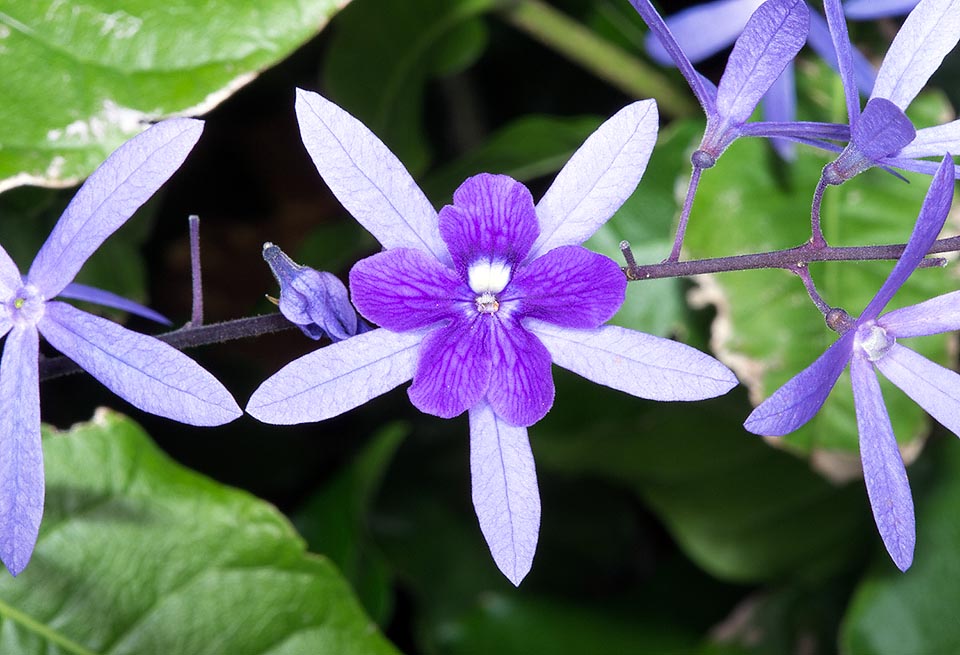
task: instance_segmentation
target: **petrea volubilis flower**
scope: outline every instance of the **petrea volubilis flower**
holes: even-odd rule
[[[868,20],[905,14],[910,11],[918,4],[918,0],[850,0],[844,4],[844,10],[847,17],[854,20]]]
[[[277,246],[268,242],[263,245],[262,254],[280,287],[280,297],[277,303],[282,314],[291,322],[297,325],[305,335],[314,340],[327,336],[334,342],[343,340],[365,331],[366,327],[362,320],[358,320],[356,313],[349,300],[347,289],[335,275],[310,268],[296,263]]]
[[[928,360],[895,341],[899,338],[931,335],[960,329],[960,291],[879,315],[882,310],[922,260],[940,232],[950,209],[954,191],[953,162],[948,156],[936,172],[908,244],[883,286],[855,321],[839,308],[829,311],[827,322],[842,335],[826,352],[757,407],[746,420],[745,427],[758,435],[781,436],[800,428],[817,413],[849,361],[865,483],[876,524],[886,548],[896,565],[903,571],[911,565],[915,543],[915,518],[909,485],[874,368],[878,370],[943,425],[960,436],[960,375]]]
[[[737,383],[732,373],[716,360],[686,345],[604,324],[622,304],[627,281],[615,262],[579,246],[615,212],[638,185],[656,139],[658,118],[654,101],[639,101],[621,110],[585,141],[536,206],[527,188],[507,176],[480,174],[465,181],[438,215],[398,159],[359,121],[315,93],[298,91],[297,110],[303,141],[322,177],[341,202],[387,249],[356,264],[350,274],[351,294],[361,314],[382,327],[313,352],[287,365],[255,390],[246,410],[261,421],[286,425],[334,417],[412,379],[408,397],[423,412],[446,418],[469,412],[472,494],[480,526],[498,568],[516,585],[530,570],[539,533],[540,501],[527,427],[541,419],[554,403],[551,361],[596,382],[642,397],[660,400],[693,400],[724,394]]]
[[[764,0],[716,0],[685,9],[666,18],[665,24],[691,62],[697,63],[733,44],[744,29],[753,13],[762,5]],[[793,63],[789,62],[764,95],[762,102],[763,115],[766,121],[786,123],[794,121],[796,113],[796,95]],[[827,24],[821,15],[815,11],[809,13],[810,21],[807,43],[832,67],[837,68],[837,59]],[[868,94],[872,88],[875,73],[869,61],[858,50],[853,50],[855,70],[861,91]],[[662,64],[673,63],[670,56],[655,32],[651,32],[646,39],[647,50],[653,59]],[[787,157],[792,156],[792,144],[788,141],[774,138],[773,143],[780,155]]]
[[[44,476],[41,445],[38,359],[39,335],[118,395],[144,411],[194,425],[222,425],[242,415],[232,396],[215,378],[186,355],[151,337],[134,332],[55,299],[69,284],[88,257],[144,203],[181,164],[201,134],[203,123],[192,119],[174,119],[157,124],[120,147],[90,177],[75,195],[23,278],[6,251],[0,248],[0,334],[7,335],[0,364],[0,494],[0,558],[13,575],[19,574],[28,563],[36,541],[44,504]],[[89,294],[84,299],[103,299],[102,292]]]
[[[850,128],[849,141],[836,160],[823,169],[824,184],[838,185],[875,166],[898,168],[932,175],[938,168],[937,162],[923,160],[928,157],[943,158],[947,152],[960,152],[960,121],[956,120],[943,125],[916,130],[904,112],[960,38],[960,0],[921,0],[910,13],[891,45],[879,69],[873,91],[862,112],[853,78],[850,42],[840,0],[825,0],[827,18],[840,64]],[[960,176],[960,169],[956,169],[955,176]]]

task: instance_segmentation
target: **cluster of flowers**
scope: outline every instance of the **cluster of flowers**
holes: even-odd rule
[[[314,340],[326,335],[334,342],[287,365],[257,388],[245,410],[264,423],[292,424],[333,418],[412,379],[407,395],[420,411],[443,418],[469,414],[472,495],[480,526],[498,568],[517,585],[531,568],[539,532],[540,500],[527,428],[543,418],[555,401],[551,364],[640,398],[686,402],[722,395],[738,384],[732,372],[717,360],[684,344],[605,324],[623,304],[627,280],[618,263],[580,246],[613,215],[638,186],[657,138],[658,116],[654,100],[631,103],[604,123],[569,160],[538,203],[520,182],[503,175],[476,174],[455,190],[453,203],[436,212],[402,164],[366,126],[325,98],[301,89],[295,104],[303,141],[321,176],[346,209],[375,236],[385,250],[358,262],[350,272],[350,293],[336,277],[294,263],[271,243],[262,252],[280,284],[279,310]],[[826,0],[826,28],[845,89],[850,123],[748,122],[758,103],[787,69],[817,23],[802,0],[726,2],[724,6],[749,14],[717,88],[698,75],[671,31],[647,0],[630,0],[685,76],[707,115],[707,130],[693,158],[693,175],[671,259],[677,260],[698,179],[737,137],[759,136],[789,140],[841,153],[825,168],[818,194],[875,165],[936,173],[913,235],[889,278],[858,319],[831,308],[827,323],[842,335],[822,357],[755,409],[744,425],[756,434],[779,435],[797,429],[818,411],[846,364],[850,362],[867,489],[881,535],[898,567],[909,567],[914,544],[913,510],[906,475],[871,366],[875,366],[947,427],[960,434],[960,377],[895,343],[897,337],[931,334],[960,328],[960,296],[951,294],[880,316],[880,311],[925,256],[944,223],[952,198],[955,170],[947,152],[960,138],[957,122],[917,132],[902,112],[960,37],[960,0],[920,0],[882,64],[862,114],[854,70],[866,70],[850,46],[839,0]],[[178,168],[201,134],[202,122],[176,118],[156,125],[118,149],[80,188],[24,278],[0,248],[0,328],[7,337],[0,365],[0,404],[7,419],[0,429],[0,558],[15,576],[26,566],[37,538],[44,497],[38,382],[39,335],[137,408],[192,425],[221,425],[243,414],[228,391],[204,369],[172,347],[54,299],[67,296],[130,309],[130,304],[103,292],[69,284],[87,258]]]

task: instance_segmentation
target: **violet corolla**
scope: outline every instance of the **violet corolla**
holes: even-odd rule
[[[343,283],[332,273],[320,271],[296,263],[277,246],[268,242],[263,245],[262,255],[280,287],[280,297],[277,304],[282,314],[291,322],[297,325],[305,335],[314,340],[327,336],[334,342],[345,339],[368,330],[366,324],[357,318],[356,312],[350,302],[347,290]]]
[[[174,119],[157,124],[117,149],[90,177],[73,198],[23,278],[6,251],[0,248],[0,334],[7,335],[0,364],[0,494],[0,558],[13,575],[19,574],[29,562],[37,537],[44,504],[44,477],[40,432],[40,407],[38,369],[39,335],[118,395],[144,411],[194,425],[222,425],[242,415],[232,396],[212,375],[182,353],[150,336],[142,335],[56,300],[91,254],[141,206],[181,164],[201,134],[203,123],[192,119]],[[104,298],[95,292],[86,299]]]
[[[754,12],[763,4],[764,0],[714,0],[709,2],[682,10],[665,18],[665,24],[691,62],[697,63],[731,45],[744,30]],[[762,108],[765,121],[788,122],[794,121],[796,113],[796,95],[793,63],[789,62],[762,98]],[[827,24],[821,15],[815,11],[809,13],[810,21],[807,43],[830,65],[837,69],[837,59]],[[868,94],[872,88],[875,74],[870,62],[855,48],[852,53],[860,91]],[[650,32],[646,42],[647,50],[653,59],[663,64],[672,63],[670,55],[664,47],[656,32]],[[792,153],[792,144],[788,141],[774,138],[773,143],[781,155],[789,157]]]
[[[758,435],[779,436],[792,432],[810,420],[820,409],[848,362],[850,368],[864,478],[875,522],[885,546],[896,565],[903,571],[911,565],[915,543],[915,524],[913,504],[906,472],[882,397],[874,367],[948,429],[960,436],[960,375],[930,361],[896,342],[898,338],[931,335],[960,329],[960,292],[954,292],[884,314],[879,314],[925,256],[945,222],[954,194],[953,161],[947,156],[936,172],[905,251],[878,292],[855,321],[841,309],[832,309],[826,316],[828,324],[842,336],[818,359],[760,404],[747,419],[744,427]]]
[[[420,411],[446,418],[469,412],[472,495],[481,530],[498,567],[514,584],[519,584],[531,567],[539,533],[540,501],[527,427],[541,419],[554,403],[551,361],[596,382],[642,397],[660,400],[694,400],[724,394],[737,383],[733,374],[716,360],[684,344],[604,324],[623,303],[626,280],[616,263],[579,245],[609,219],[638,185],[656,139],[658,117],[654,101],[632,103],[603,124],[576,152],[537,205],[524,185],[506,176],[482,174],[466,180],[454,194],[454,202],[437,213],[398,159],[362,123],[319,95],[300,90],[296,105],[303,141],[320,174],[344,206],[387,250],[356,263],[350,274],[351,294],[361,314],[382,327],[321,349],[292,362],[263,383],[252,396],[246,410],[261,421],[282,425],[331,418],[413,379],[407,395]]]
[[[921,0],[910,13],[894,39],[879,69],[873,91],[862,112],[855,84],[850,42],[840,0],[825,0],[825,11],[839,61],[850,128],[849,143],[842,150],[836,160],[824,167],[821,184],[838,185],[875,166],[896,168],[930,174],[938,169],[938,162],[923,160],[928,157],[942,158],[948,152],[960,152],[960,120],[933,127],[916,130],[904,112],[960,39],[960,0]],[[960,177],[960,169],[956,169],[955,176]]]

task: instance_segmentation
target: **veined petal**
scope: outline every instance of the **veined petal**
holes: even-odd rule
[[[890,334],[897,338],[933,335],[960,329],[960,291],[954,291],[917,304],[897,309],[883,315],[877,319],[877,323]]]
[[[132,300],[95,287],[72,282],[63,289],[57,297],[62,298],[84,301],[124,311],[164,325],[172,325],[171,321],[161,314]]]
[[[408,391],[411,402],[422,412],[443,418],[453,418],[473,406],[485,396],[490,382],[492,363],[490,350],[493,319],[486,316],[478,316],[471,320],[457,318],[449,325],[433,330],[424,338],[420,348],[420,354],[412,384]]]
[[[503,303],[517,298],[521,302],[519,312],[524,317],[541,319],[564,327],[596,328],[613,316],[623,303],[627,284],[626,278],[617,263],[607,257],[590,251],[580,246],[561,246],[543,255],[519,271],[500,297]]]
[[[0,557],[12,575],[16,576],[27,566],[35,545],[43,512],[44,498],[44,475],[40,427],[40,407],[38,369],[38,333],[33,325],[22,325],[14,328],[7,337],[0,363],[0,414],[3,418],[0,434]]]
[[[916,131],[911,122],[897,105],[883,98],[872,98],[867,103],[861,115],[851,126],[851,142],[865,156],[875,162],[884,157],[896,154],[916,137]]]
[[[414,248],[430,253],[437,259],[449,263],[449,255],[439,233],[435,210],[401,162],[365,125],[335,104],[315,93],[297,89],[296,109],[302,140],[320,175],[344,207],[386,248]]]
[[[708,81],[697,73],[689,59],[680,46],[659,14],[649,0],[630,0],[630,2],[662,44],[685,79],[707,115],[714,113],[716,108],[716,93],[708,87]]]
[[[950,430],[956,435],[960,436],[960,375],[925,358],[910,349],[895,343],[885,355],[874,362],[877,367],[884,375],[935,419]]]
[[[749,18],[763,0],[715,0],[703,4],[685,9],[666,18],[664,22],[690,61],[695,63],[703,60],[732,44],[743,30]],[[672,64],[671,57],[655,34],[651,32],[647,36],[645,44],[648,54],[660,64]]]
[[[469,290],[452,269],[442,265],[430,255],[417,250],[403,248],[382,252],[357,262],[350,272],[350,285],[354,304],[365,318],[383,327],[396,331],[404,331],[431,325],[450,316],[455,302]]]
[[[574,154],[560,172],[537,206],[536,210],[540,225],[540,234],[527,259],[531,260],[556,247],[563,245],[578,245],[587,239],[612,216],[635,190],[644,172],[657,137],[658,125],[657,107],[653,99],[633,103],[622,109],[598,128]]]
[[[542,321],[529,320],[524,323],[540,339],[550,352],[554,363],[594,382],[617,389],[641,398],[664,401],[698,400],[723,395],[738,384],[735,375],[725,366],[710,356],[684,344],[615,326],[605,326],[592,330],[580,330],[558,327]]]
[[[860,100],[854,73],[852,52],[853,48],[849,38],[844,12],[840,0],[824,0],[824,7],[830,36],[832,41],[834,60],[837,64],[843,86],[849,125],[856,125],[860,112]]]
[[[890,46],[878,72],[871,98],[886,98],[904,110],[909,105],[960,39],[960,0],[921,0],[906,19]]]
[[[537,337],[512,319],[508,319],[501,324],[500,328],[493,331],[491,348],[492,370],[487,398],[494,411],[508,423],[519,426],[529,426],[543,418],[552,406],[556,394],[551,371],[551,355]]]
[[[917,130],[915,138],[898,153],[897,157],[917,158],[937,156],[942,157],[947,153],[960,152],[960,120],[955,120],[942,125]]]
[[[954,191],[954,170],[952,158],[945,157],[932,181],[921,208],[916,224],[904,251],[881,288],[862,313],[858,323],[874,319],[899,289],[925,256],[942,228],[951,207]]]
[[[27,282],[35,285],[47,299],[57,296],[74,277],[91,254],[115,231],[179,168],[199,138],[203,128],[203,121],[179,118],[160,122],[119,147],[87,180],[73,198],[37,255],[27,275]]]
[[[22,285],[22,279],[16,265],[5,250],[0,245],[0,298],[7,299],[12,297]]]
[[[331,273],[304,267],[290,278],[289,286],[281,286],[279,305],[280,310],[288,320],[298,325],[311,338],[318,339],[325,334],[333,341],[340,341],[357,334],[357,319],[356,312],[350,302],[347,289],[339,279]]]
[[[844,5],[844,9],[848,18],[855,20],[872,20],[878,18],[906,14],[918,4],[918,0],[848,0]]]
[[[752,433],[768,436],[781,436],[796,430],[807,422],[819,411],[851,357],[855,330],[851,330],[842,336],[808,367],[795,376],[754,409],[744,423],[744,427]]]
[[[523,184],[505,175],[493,175],[484,173],[469,178],[460,185],[453,195],[454,204],[443,207],[439,214],[439,229],[457,270],[466,277],[468,267],[479,260],[505,263],[512,267],[522,261],[539,234],[538,220],[531,194]]]
[[[413,377],[423,332],[392,332],[385,329],[376,329],[317,350],[291,362],[260,385],[249,400],[246,411],[255,418],[266,423],[285,425],[320,421],[339,415],[391,390]]]
[[[718,85],[717,110],[720,115],[736,123],[745,122],[753,112],[760,99],[793,59],[805,43],[809,25],[809,12],[803,0],[768,0],[757,9],[747,23],[732,51],[724,73]]]
[[[904,572],[912,563],[916,535],[913,503],[906,472],[883,400],[879,383],[870,363],[865,357],[856,354],[851,360],[851,376],[865,483],[875,521],[884,544],[893,561]]]
[[[472,496],[480,527],[497,567],[517,587],[530,570],[538,541],[541,509],[534,462],[526,428],[510,425],[501,419],[488,404],[481,402],[469,410],[471,453],[470,457]]]
[[[53,301],[47,303],[44,315],[38,325],[41,333],[51,345],[74,361],[116,394],[141,410],[191,425],[205,426],[222,425],[239,417],[242,413],[233,398],[220,382],[190,358],[174,348],[152,337],[131,331],[105,319],[87,313],[65,303]]]

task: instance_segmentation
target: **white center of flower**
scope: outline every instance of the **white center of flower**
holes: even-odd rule
[[[496,294],[502,291],[509,282],[511,269],[507,263],[498,261],[484,260],[478,260],[468,267],[468,282],[470,287],[477,295],[475,300],[477,309],[480,313],[491,314],[497,312],[500,306]]]
[[[856,339],[858,344],[863,350],[870,361],[876,361],[882,358],[896,342],[895,338],[887,334],[886,330],[875,324],[862,326],[858,329]]]

